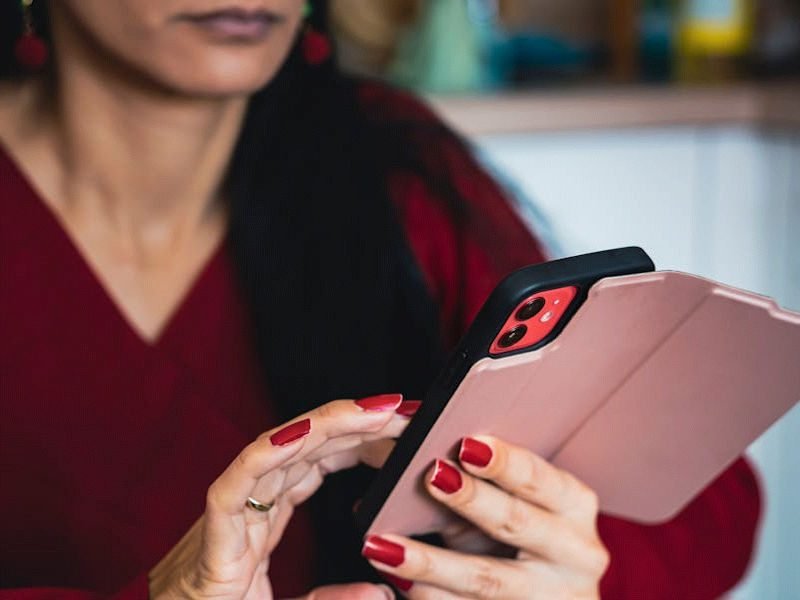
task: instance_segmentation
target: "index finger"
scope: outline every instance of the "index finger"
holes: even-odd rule
[[[597,496],[592,490],[569,473],[557,468],[544,459],[525,448],[504,442],[491,436],[476,436],[463,438],[459,452],[459,459],[465,470],[478,477],[490,480],[513,495],[555,513],[576,515],[589,518],[593,523],[597,510]]]
[[[356,445],[365,437],[383,430],[393,419],[399,423],[401,419],[394,419],[396,415],[395,411],[402,402],[402,394],[385,394],[354,400],[336,400],[320,406],[304,415],[315,424],[301,453],[292,459],[291,463],[308,458],[327,442],[340,438],[344,440],[351,438]],[[266,432],[259,439],[275,435],[270,432]]]
[[[236,514],[242,511],[247,499],[260,479],[270,472],[297,463],[330,439],[355,433],[364,433],[380,430],[392,417],[395,409],[403,399],[400,394],[371,397],[359,400],[339,400],[327,403],[298,417],[289,424],[267,431],[246,447],[242,451],[209,488],[207,503],[208,507],[229,514]]]

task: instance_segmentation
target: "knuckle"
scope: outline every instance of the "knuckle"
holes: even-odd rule
[[[219,483],[213,482],[209,487],[206,493],[206,509],[210,511],[214,511],[218,508],[220,504],[220,500]]]
[[[611,562],[611,557],[610,553],[607,549],[603,548],[600,554],[602,556],[598,562],[598,574],[602,576],[606,572],[610,566]]]
[[[497,568],[493,565],[485,561],[479,561],[471,574],[468,587],[470,594],[482,599],[492,599],[502,597],[503,586],[502,579],[499,575]]]
[[[586,512],[593,516],[598,512],[599,506],[599,498],[595,490],[573,476],[565,473],[565,478],[572,497],[576,505]]]
[[[528,468],[524,476],[519,483],[519,491],[526,497],[537,497],[540,492],[541,488],[540,484],[542,475],[542,469],[539,460],[531,460],[529,464]]]
[[[254,460],[257,453],[252,445],[248,445],[238,454],[234,460],[234,467],[238,470],[247,470]]]
[[[599,498],[597,492],[584,484],[581,484],[583,492],[584,499],[584,503],[588,510],[594,515],[598,512],[599,508]]]
[[[607,570],[610,564],[610,553],[602,544],[596,543],[591,548],[589,556],[589,566],[592,572],[600,576]]]
[[[579,493],[578,481],[569,473],[558,468],[555,472],[556,487],[559,495],[562,501],[572,501]]]
[[[560,469],[555,470],[559,495],[565,500],[573,501],[581,496],[581,485],[579,481],[568,472]]]
[[[336,417],[339,412],[340,408],[340,401],[333,401],[321,405],[315,409],[314,413],[315,412],[320,419],[331,419]]]
[[[415,562],[414,573],[411,574],[413,579],[417,579],[425,581],[430,580],[433,575],[435,570],[434,563],[430,556],[427,552],[423,551],[419,553]]]
[[[509,497],[507,508],[500,526],[500,531],[506,539],[513,540],[517,540],[523,537],[531,528],[532,517],[531,512],[525,502],[516,497]]]

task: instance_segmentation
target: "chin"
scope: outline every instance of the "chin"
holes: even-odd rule
[[[193,52],[191,60],[180,60],[180,55],[174,56],[175,60],[160,63],[156,69],[149,69],[152,76],[167,88],[182,94],[201,97],[210,96],[218,97],[248,95],[256,92],[271,81],[280,68],[290,50],[287,46],[283,52],[266,52],[255,49],[236,48],[222,49],[207,49],[203,52]]]
[[[277,72],[277,67],[268,71],[264,70],[263,65],[258,69],[248,69],[239,64],[234,68],[217,68],[205,65],[201,68],[194,69],[194,71],[167,78],[166,85],[179,93],[189,96],[205,97],[209,96],[216,97],[249,95],[254,93],[269,83]]]

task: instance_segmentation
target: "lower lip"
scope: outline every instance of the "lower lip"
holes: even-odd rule
[[[217,38],[238,41],[258,41],[264,38],[276,23],[265,19],[257,18],[249,18],[245,19],[226,16],[214,16],[189,19],[188,22],[197,26]]]

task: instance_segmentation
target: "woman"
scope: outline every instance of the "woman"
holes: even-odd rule
[[[372,580],[371,563],[410,598],[509,597],[714,598],[738,581],[750,557],[759,508],[757,486],[746,463],[738,461],[670,523],[649,528],[600,516],[592,490],[528,452],[488,437],[472,442],[492,457],[485,468],[460,460],[461,486],[453,492],[436,472],[427,477],[427,492],[465,518],[459,529],[442,533],[448,549],[395,536],[361,542],[353,533],[348,514],[364,488],[364,471],[355,464],[379,465],[417,405],[393,392],[419,396],[494,284],[509,270],[544,258],[540,248],[457,138],[416,101],[376,84],[350,80],[337,73],[320,32],[324,5],[305,20],[299,0],[65,0],[33,4],[31,32],[48,40],[50,56],[43,70],[31,75],[11,60],[14,45],[21,63],[37,63],[41,48],[30,36],[17,43],[23,21],[17,7],[4,3],[1,18],[5,82],[0,95],[0,259],[2,461],[0,579],[3,597],[277,597],[307,593],[314,585]],[[313,590],[313,598],[384,598],[388,589],[366,582]]]

